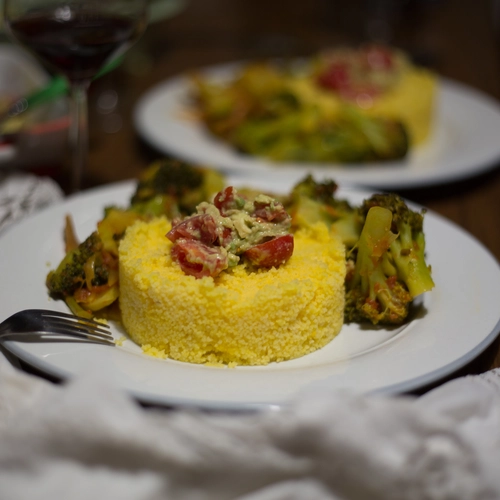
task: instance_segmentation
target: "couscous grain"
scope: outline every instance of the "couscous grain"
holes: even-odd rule
[[[343,244],[329,236],[326,226],[319,225],[310,230],[296,233],[294,253],[287,263],[279,267],[251,272],[242,264],[214,278],[208,277],[197,279],[183,273],[178,264],[172,261],[170,254],[171,243],[165,236],[171,224],[162,217],[148,223],[138,222],[130,227],[120,245],[120,304],[124,326],[132,339],[148,351],[177,360],[192,363],[236,365],[263,365],[299,357],[317,350],[331,341],[340,331],[343,320],[345,265]]]

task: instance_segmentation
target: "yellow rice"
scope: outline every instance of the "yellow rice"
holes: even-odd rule
[[[241,365],[264,365],[274,361],[281,361],[299,357],[323,347],[339,333],[343,320],[345,264],[343,244],[329,236],[326,227],[321,225],[295,235],[295,251],[287,263],[275,269],[248,272],[244,265],[239,265],[215,278],[207,277],[199,279],[184,274],[170,256],[171,243],[165,236],[171,226],[166,219],[160,218],[148,223],[138,222],[129,228],[120,246],[120,304],[124,326],[132,339],[149,353],[191,363]]]

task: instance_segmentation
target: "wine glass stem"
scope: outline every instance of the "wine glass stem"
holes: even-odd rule
[[[89,82],[78,82],[71,85],[71,102],[72,112],[70,132],[71,168],[70,191],[75,192],[79,191],[82,186],[82,178],[87,164],[88,156],[88,111],[87,94]]]

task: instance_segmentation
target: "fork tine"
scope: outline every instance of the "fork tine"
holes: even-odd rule
[[[77,331],[83,333],[103,334],[102,336],[112,337],[111,331],[103,328],[110,328],[105,325],[96,324],[100,326],[96,326],[83,324],[77,321],[68,321],[68,319],[58,318],[55,317],[50,319],[50,328],[59,327],[60,329],[69,328],[73,331]]]
[[[57,318],[63,318],[72,321],[77,322],[80,324],[87,324],[87,325],[100,327],[109,328],[109,325],[97,321],[92,319],[84,318],[76,316],[72,314],[57,311],[43,310],[33,310],[39,313],[42,317]]]
[[[72,338],[80,340],[84,340],[90,342],[103,344],[110,345],[116,345],[114,339],[107,337],[96,336],[91,334],[83,334],[76,332],[72,332],[68,334],[67,332],[49,332],[42,335],[46,338],[52,338],[52,337],[60,339],[68,338]]]
[[[41,310],[41,317],[49,319],[51,327],[54,325],[67,326],[82,332],[90,332],[101,333],[105,335],[112,336],[112,335],[109,329],[109,325],[91,319],[83,318],[74,315],[63,313]]]
[[[77,336],[81,338],[91,336],[100,339],[112,341],[114,342],[113,336],[109,333],[103,332],[80,329],[76,329],[72,326],[68,329],[68,325],[60,324],[51,324],[49,328],[45,328],[39,333],[51,334],[51,333],[60,335]]]
[[[115,341],[108,325],[91,319],[82,318],[68,313],[39,309],[31,309],[16,313],[0,324],[0,339],[12,338],[13,339],[21,337],[26,338],[31,335],[35,335],[46,340],[54,339],[61,340],[75,339],[75,341],[81,341],[105,344],[108,345],[116,345]]]

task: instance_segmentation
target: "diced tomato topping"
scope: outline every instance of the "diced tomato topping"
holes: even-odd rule
[[[207,245],[214,243],[218,237],[216,222],[212,216],[208,214],[202,214],[188,218],[174,226],[172,228],[166,235],[170,241],[175,242],[180,239],[184,239],[197,240]]]
[[[325,88],[334,90],[345,99],[354,101],[361,95],[365,95],[371,97],[375,97],[380,94],[380,90],[373,85],[356,83],[350,80],[348,67],[343,65],[341,71],[337,68],[337,64],[333,64],[329,69],[318,78],[318,83]]]
[[[390,70],[393,66],[393,58],[392,54],[390,50],[382,46],[378,45],[370,45],[365,49],[366,59],[369,67],[374,70]]]
[[[252,264],[262,267],[277,267],[287,261],[292,256],[294,245],[293,235],[287,234],[254,246],[245,252],[244,255]]]
[[[368,99],[378,97],[382,91],[380,85],[370,79],[370,75],[374,72],[384,72],[389,73],[394,70],[395,62],[393,54],[387,47],[373,44],[374,45],[368,45],[357,51],[353,51],[347,55],[336,55],[336,59],[330,61],[328,65],[318,77],[317,82],[321,87],[335,91],[344,99],[349,100],[356,101],[360,99]]]
[[[338,62],[340,63],[334,63],[329,66],[324,73],[321,74],[318,79],[318,83],[323,87],[335,90],[345,89],[350,87],[350,79],[349,68],[347,64]]]
[[[171,251],[173,257],[179,264],[184,273],[199,278],[210,276],[215,277],[222,271],[228,267],[227,255],[223,254],[219,247],[210,247],[196,240],[181,239],[176,241]]]
[[[237,208],[237,195],[235,190],[232,186],[228,186],[222,191],[217,194],[214,199],[214,204],[219,210],[222,216],[226,216],[229,210]]]
[[[245,198],[241,197],[233,187],[229,186],[215,196],[213,205],[223,217],[230,217],[228,222],[221,221],[205,206],[198,207],[198,214],[180,221],[175,221],[166,236],[173,244],[171,251],[172,259],[178,263],[185,274],[200,278],[207,276],[214,277],[229,266],[229,262],[237,261],[246,245],[241,245],[238,234],[231,221],[242,212],[257,224],[263,225],[266,230],[275,223],[277,227],[273,234],[282,233],[289,225],[290,217],[280,202],[262,197],[257,201],[250,202],[247,207]],[[254,265],[264,267],[276,267],[287,261],[293,253],[293,236],[289,234],[274,238],[250,248],[243,254]]]
[[[279,201],[274,200],[272,204],[268,202],[259,202],[255,201],[254,204],[255,208],[253,216],[258,218],[269,222],[273,221],[277,223],[282,222],[289,218],[290,218],[283,205]]]
[[[233,238],[233,234],[230,228],[226,227],[225,226],[222,230],[221,234],[219,236],[219,244],[224,247],[229,244],[232,240]]]

